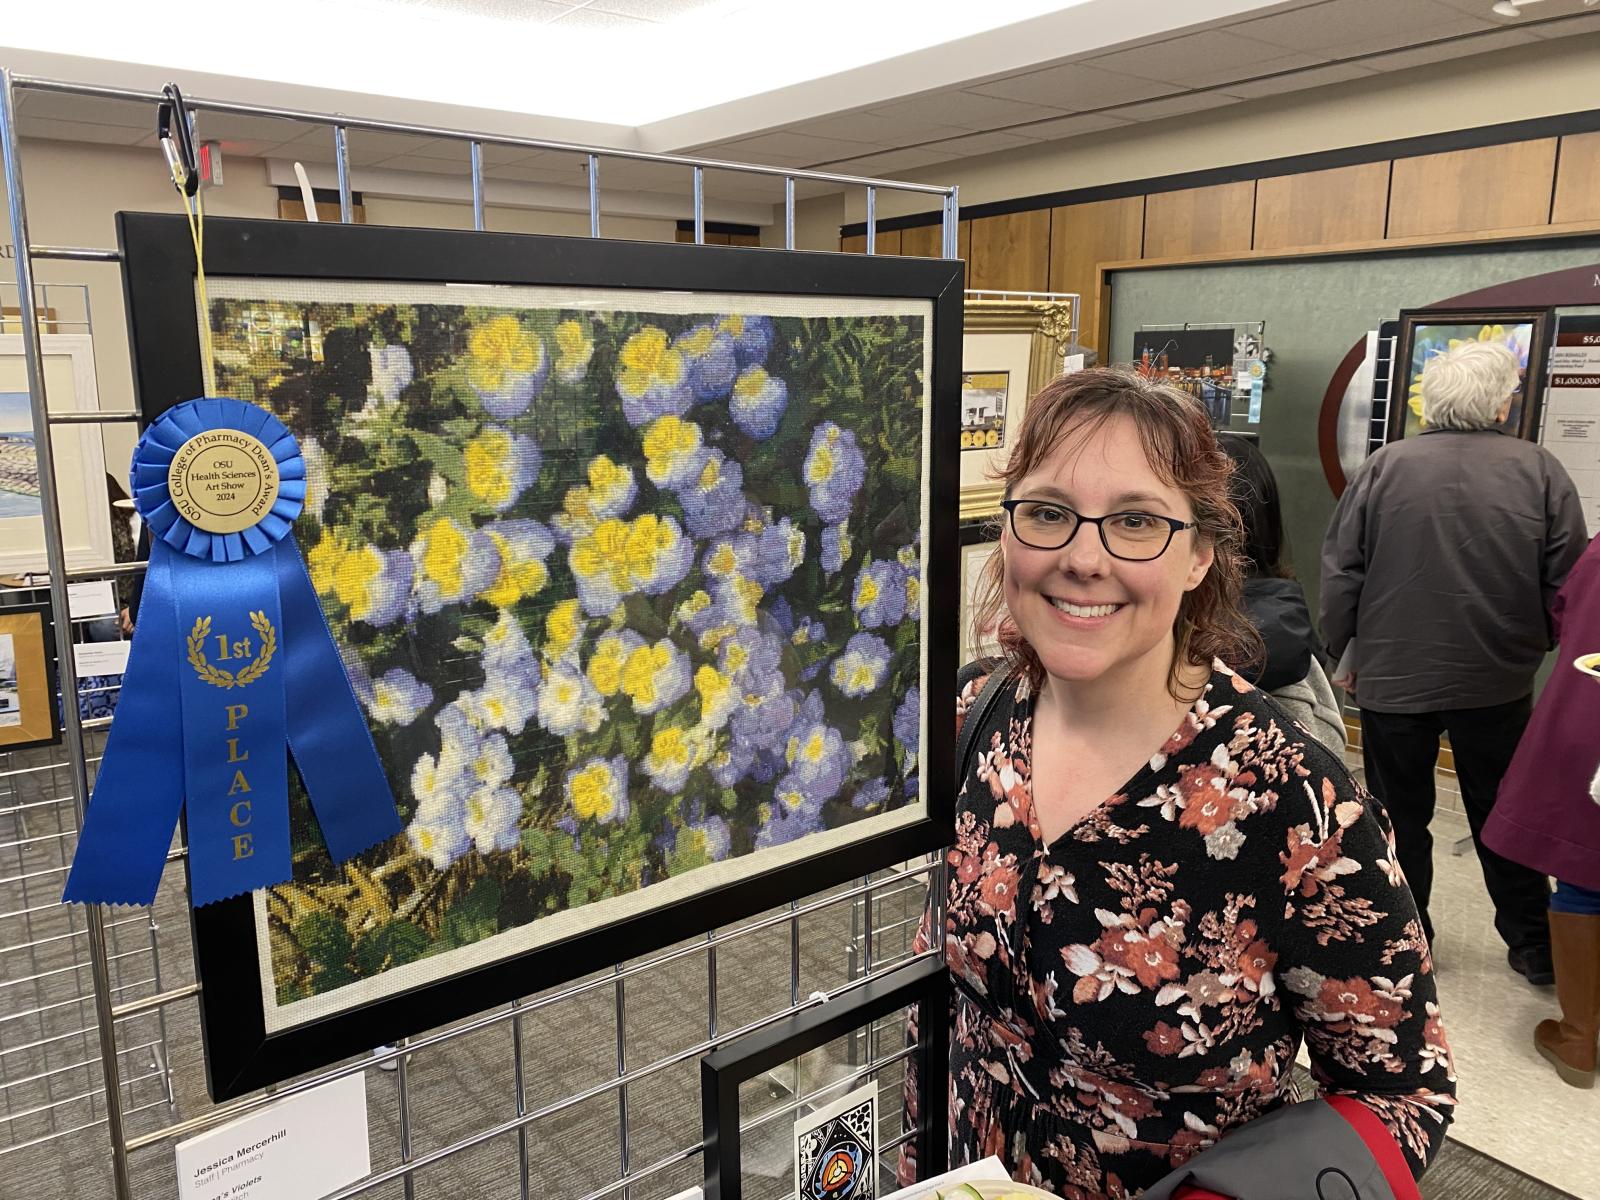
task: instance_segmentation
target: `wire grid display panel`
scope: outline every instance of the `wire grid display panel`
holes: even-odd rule
[[[57,1141],[104,1124],[105,1105],[84,914],[79,908],[58,903],[76,837],[67,752],[62,745],[0,754],[0,1194],[14,1194],[4,1185],[9,1167],[34,1150],[46,1155],[60,1153]],[[127,1017],[118,1025],[123,1104],[129,1112],[168,1116],[170,1098],[164,1013],[154,1010]],[[115,910],[105,924],[113,1003],[121,1004],[155,994],[163,984],[155,918],[151,908]],[[116,684],[95,681],[94,693],[115,692]]]
[[[520,1198],[526,1196],[589,1200],[610,1196],[655,1200],[698,1185],[702,1179],[699,1061],[715,1042],[773,1021],[818,992],[831,992],[907,961],[926,900],[931,864],[918,862],[875,875],[868,908],[863,879],[565,986],[414,1040],[395,1071],[363,1056],[333,1069],[365,1073],[373,1172],[335,1196]],[[174,1103],[150,1105],[126,1090],[133,1193],[140,1200],[175,1200],[178,1192],[170,1129],[194,1121],[190,1134],[210,1126],[196,1007],[191,999],[166,1008]],[[27,1195],[36,1200],[112,1194],[105,1140],[99,1133],[32,1146],[0,1161],[0,1195]],[[888,1019],[807,1059],[805,1070],[814,1090],[847,1078],[881,1077],[884,1146],[899,1136],[904,1030]],[[153,912],[166,988],[193,980],[181,871],[170,868]],[[786,1128],[798,1110],[794,1076],[771,1076],[769,1101],[745,1110]],[[153,1012],[118,1023],[118,1041],[126,1080],[139,1076],[141,1033]],[[94,1058],[91,1011],[88,1058]]]

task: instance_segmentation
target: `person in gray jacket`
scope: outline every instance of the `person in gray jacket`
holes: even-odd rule
[[[1430,823],[1435,808],[1434,767],[1441,731],[1449,735],[1461,793],[1485,882],[1512,968],[1536,984],[1554,981],[1547,924],[1548,880],[1486,848],[1479,836],[1530,713],[1535,674],[1553,643],[1546,609],[1588,541],[1581,503],[1573,482],[1550,451],[1499,431],[1519,381],[1518,358],[1504,344],[1473,341],[1431,358],[1422,370],[1423,433],[1380,449],[1366,461],[1337,505],[1322,553],[1321,624],[1330,655],[1340,663],[1355,640],[1350,681],[1361,712],[1367,786],[1389,809],[1399,857],[1431,941],[1428,907],[1433,873]]]

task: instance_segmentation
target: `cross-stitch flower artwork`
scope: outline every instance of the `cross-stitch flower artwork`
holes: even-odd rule
[[[308,499],[296,533],[407,825],[402,836],[342,868],[328,861],[301,797],[296,799],[295,881],[256,896],[271,1031],[396,992],[460,966],[488,963],[612,919],[920,817],[918,765],[922,732],[925,425],[931,356],[925,303],[462,287],[216,280],[210,291],[217,393],[265,405],[295,432],[308,460]]]

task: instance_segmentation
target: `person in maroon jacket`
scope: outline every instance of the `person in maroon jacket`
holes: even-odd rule
[[[1558,880],[1548,913],[1561,1020],[1543,1020],[1535,1030],[1535,1046],[1569,1085],[1585,1088],[1594,1087],[1600,1034],[1600,684],[1573,665],[1578,658],[1600,652],[1600,540],[1592,541],[1550,606],[1560,645],[1556,670],[1544,690],[1499,791],[1496,806],[1484,831],[1485,841],[1499,854]]]
[[[1260,647],[1241,610],[1240,517],[1229,495],[1230,465],[1199,406],[1181,392],[1114,370],[1086,370],[1052,381],[1029,404],[1005,472],[1002,536],[974,624],[997,622],[1004,659],[970,663],[958,677],[957,727],[975,740],[958,785],[943,926],[921,932],[920,945],[942,943],[953,985],[949,1145],[957,1163],[998,1155],[1014,1178],[1076,1200],[1181,1195],[1190,1187],[1252,1200],[1244,1180],[1274,1178],[1278,1195],[1317,1196],[1319,1172],[1343,1173],[1367,1199],[1411,1198],[1453,1115],[1455,1084],[1427,943],[1381,809],[1351,777],[1342,760],[1305,733],[1273,699],[1238,673]],[[1304,1043],[1324,1099],[1299,1104],[1291,1069]]]

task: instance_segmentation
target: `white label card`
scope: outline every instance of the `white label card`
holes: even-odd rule
[[[74,645],[74,658],[75,676],[79,679],[94,676],[120,675],[126,671],[132,641],[121,640],[108,642],[84,643]]]
[[[315,1200],[371,1173],[364,1073],[358,1073],[287,1098],[176,1146],[179,1200]]]
[[[118,610],[112,582],[101,580],[68,584],[69,611],[71,618],[84,618],[112,614]]]

